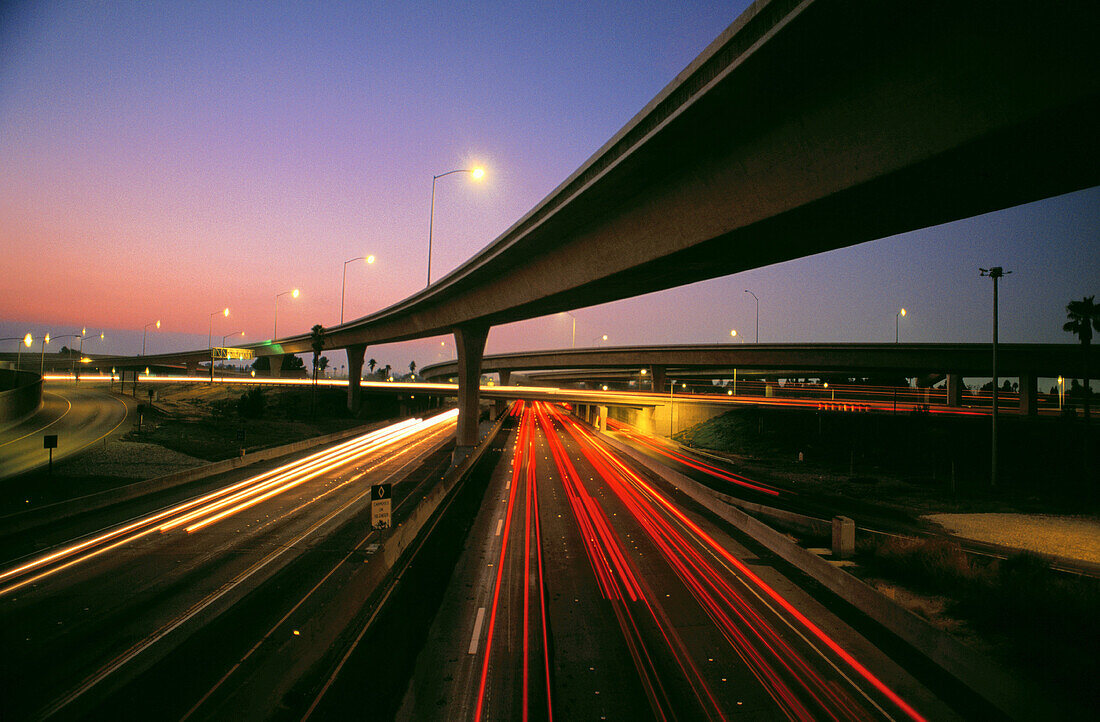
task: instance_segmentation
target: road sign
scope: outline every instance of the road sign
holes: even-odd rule
[[[52,449],[58,447],[58,435],[54,434],[55,435],[44,435],[43,442],[43,449]]]
[[[371,526],[375,529],[384,529],[391,527],[391,507],[392,483],[371,485]]]
[[[242,360],[254,358],[254,353],[252,349],[228,347],[214,347],[212,350],[212,359],[238,360]]]

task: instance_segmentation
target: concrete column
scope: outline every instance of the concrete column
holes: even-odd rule
[[[597,418],[598,425],[597,427],[600,432],[606,431],[606,426],[608,407],[602,405],[598,407],[598,420]]]
[[[666,370],[666,366],[653,365],[650,370],[652,382],[652,389],[654,393],[664,393],[667,389]]]
[[[268,357],[269,359],[270,369],[269,373],[272,378],[277,378],[281,377],[282,366],[286,355],[272,355]]]
[[[511,374],[511,370],[500,370],[498,373],[501,386],[508,386],[510,383]]]
[[[1037,376],[1034,374],[1021,374],[1019,378],[1019,413],[1022,415],[1032,416],[1037,415],[1038,409],[1038,395]]]
[[[348,364],[348,383],[347,408],[353,414],[357,414],[360,410],[362,401],[361,386],[361,377],[366,348],[364,344],[352,345],[346,349]]]
[[[949,373],[947,376],[947,387],[946,402],[948,406],[957,407],[962,405],[962,393],[964,386],[964,381],[962,375]]]
[[[855,525],[852,519],[841,516],[832,518],[832,551],[834,558],[841,559],[849,558],[854,554],[855,546]]]
[[[458,360],[458,405],[459,413],[456,434],[455,460],[460,458],[478,445],[479,385],[481,370],[481,363],[488,331],[487,326],[467,326],[456,328],[454,332]]]

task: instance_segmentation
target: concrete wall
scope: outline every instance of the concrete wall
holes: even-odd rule
[[[672,424],[673,433],[677,433],[685,429],[725,413],[732,408],[727,404],[685,403],[675,402],[674,408],[667,403],[651,408],[640,408],[609,406],[609,417],[630,424],[643,432],[668,437],[670,433],[670,409],[673,413]]]
[[[0,425],[11,423],[23,418],[37,411],[42,403],[42,381],[40,376],[31,372],[0,369],[0,389],[6,389],[0,392]]]

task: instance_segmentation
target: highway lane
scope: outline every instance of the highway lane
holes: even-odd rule
[[[369,484],[388,479],[399,483],[426,458],[448,442],[455,426],[453,411],[430,423],[392,425],[186,503],[135,518],[130,523],[0,567],[0,644],[6,652],[0,659],[2,717],[16,719],[54,715],[114,717],[120,700],[111,696],[249,594],[327,537],[339,524],[355,518],[369,506]],[[133,718],[163,717],[167,700],[175,699],[177,718],[192,707],[206,689],[184,675],[176,675],[160,689],[143,689],[144,695],[126,694]],[[228,668],[209,667],[209,656],[216,650],[238,660],[259,637],[223,634],[227,648],[219,640],[181,666],[192,674],[215,673],[212,683]],[[173,690],[184,687],[195,692],[193,697],[173,698]]]
[[[952,711],[900,667],[718,527],[681,508],[682,500],[614,456],[586,426],[551,406],[537,403],[522,410],[510,456],[494,477],[443,606],[435,622],[399,715],[400,719],[435,719],[443,708],[452,719],[592,719],[615,718],[892,719],[953,718]]]
[[[51,384],[43,393],[43,406],[32,416],[16,424],[0,430],[0,479],[11,477],[48,464],[48,452],[43,449],[43,436],[49,434],[59,435],[58,446],[53,453],[54,462],[67,458],[110,436],[124,433],[133,412],[134,402],[102,389],[78,384]]]

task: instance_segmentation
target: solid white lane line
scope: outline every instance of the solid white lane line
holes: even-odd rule
[[[472,655],[476,654],[479,643],[480,635],[484,619],[486,608],[484,607],[480,607],[477,614],[468,653]]]

